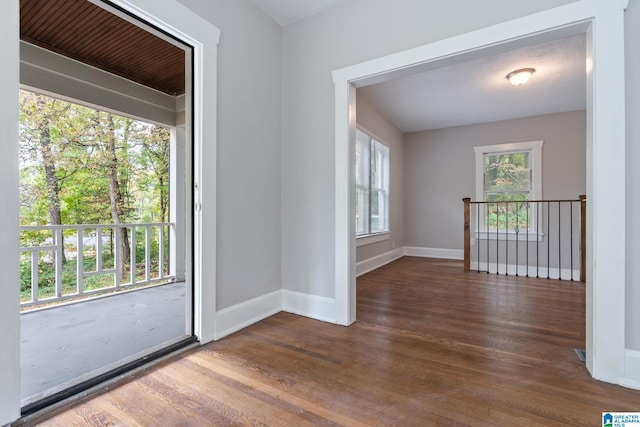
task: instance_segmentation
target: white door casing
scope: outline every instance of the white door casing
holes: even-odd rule
[[[588,210],[587,233],[586,336],[587,368],[596,379],[620,384],[625,376],[625,243],[625,172],[623,160],[625,153],[624,13],[628,0],[582,0],[559,7],[337,70],[333,72],[335,91],[335,296],[337,324],[348,325],[355,321],[355,251],[353,162],[355,138],[355,87],[378,82],[394,73],[439,60],[469,53],[553,31],[561,31],[574,27],[586,32],[588,41],[587,62],[587,202]]]

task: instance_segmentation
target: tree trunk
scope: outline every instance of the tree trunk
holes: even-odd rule
[[[39,152],[42,157],[44,166],[46,186],[49,202],[49,216],[51,225],[62,225],[61,212],[59,195],[60,189],[58,178],[56,174],[55,157],[51,141],[50,132],[50,125],[51,119],[49,115],[45,114],[42,121],[38,125],[40,140],[38,147]],[[46,111],[46,101],[40,97],[38,99],[38,109],[41,111]],[[64,237],[62,237],[62,242],[56,242],[62,244],[62,262],[66,264],[66,257],[64,253]]]
[[[167,196],[164,190],[165,183],[162,175],[159,176],[160,196],[160,204],[161,218],[161,222],[168,222],[168,203]]]
[[[124,217],[125,206],[125,202],[118,179],[118,161],[116,149],[116,144],[115,127],[112,114],[108,114],[107,119],[109,127],[107,136],[108,142],[108,170],[110,201],[110,208],[112,219],[114,224],[121,224],[121,218]],[[124,264],[130,260],[130,246],[127,228],[118,228],[119,245],[116,248],[119,263],[115,266],[121,278],[124,274]]]

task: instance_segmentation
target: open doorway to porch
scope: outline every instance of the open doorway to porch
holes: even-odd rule
[[[21,94],[20,98],[21,164],[21,283],[22,399],[23,413],[31,412],[98,382],[141,359],[193,341],[191,268],[187,261],[191,252],[191,194],[191,146],[186,141],[185,105],[190,71],[190,48],[105,3],[80,0],[68,0],[63,3],[21,1]]]

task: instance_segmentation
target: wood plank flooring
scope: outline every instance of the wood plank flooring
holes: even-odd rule
[[[197,349],[154,368],[143,375],[41,422],[47,426],[197,426],[220,425],[282,426],[434,426],[443,425],[496,426],[592,426],[601,425],[601,411],[640,411],[640,392],[592,380],[573,348],[584,348],[584,286],[578,283],[530,279],[462,272],[462,262],[406,257],[358,279],[358,321],[348,328],[281,313],[222,340]]]

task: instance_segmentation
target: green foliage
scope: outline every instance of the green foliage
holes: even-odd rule
[[[20,91],[20,225],[45,225],[53,223],[52,205],[59,207],[59,224],[106,224],[168,221],[170,129],[26,91]],[[39,298],[53,296],[55,292],[55,269],[51,259],[53,254],[43,253],[38,265]],[[68,260],[63,256],[63,294],[74,293],[76,288],[76,254],[73,245],[65,244]],[[22,230],[20,245],[24,247],[50,245],[53,237],[51,231]],[[23,252],[21,260],[21,298],[31,298],[31,257]],[[113,273],[84,278],[84,287],[88,290],[113,286]],[[138,235],[136,249],[137,257],[136,276],[144,273],[144,235]],[[92,247],[85,247],[83,263],[85,271],[95,270],[96,254]],[[152,277],[157,276],[158,236],[151,236]],[[102,255],[104,268],[114,268],[113,249],[107,244]],[[118,270],[122,272],[124,284],[128,281],[131,265],[121,263]],[[68,242],[74,236],[74,231],[65,231],[64,241]],[[114,183],[120,188],[114,192]]]
[[[489,194],[509,192],[528,192],[531,186],[530,179],[529,152],[516,152],[518,153],[490,154],[485,155],[485,192]]]
[[[39,300],[55,296],[55,267],[51,259],[40,259],[38,263],[38,294]],[[20,264],[20,285],[21,301],[31,301],[31,257],[22,257]],[[62,277],[63,295],[74,294],[77,290],[76,278],[77,262],[74,258],[63,264]],[[114,287],[114,273],[109,273],[83,278],[83,286],[85,290],[96,290]],[[145,277],[144,240],[136,245],[136,281],[143,281]],[[153,240],[151,245],[150,256],[152,261],[150,265],[150,277],[158,277],[159,273],[158,259],[159,255],[157,240]],[[84,272],[96,271],[96,259],[95,252],[85,254],[83,261]],[[113,268],[113,257],[108,250],[104,250],[102,260],[104,269]],[[168,250],[168,245],[165,240],[164,251],[165,257],[163,264],[165,268],[164,274],[167,274]],[[120,284],[128,283],[131,265],[128,264]]]
[[[504,203],[490,203],[485,205],[486,213],[486,228],[491,229],[504,229],[521,230],[528,229],[531,213],[528,203],[518,203],[528,200],[531,188],[530,173],[530,152],[515,152],[513,153],[487,154],[484,158],[485,173],[484,178],[485,201]]]
[[[107,148],[109,138],[116,137],[115,148],[117,155],[117,172],[124,196],[124,217],[121,222],[164,221],[168,219],[168,201],[170,130],[162,127],[21,90],[20,95],[20,149],[21,199],[20,208],[22,225],[41,225],[49,223],[48,212],[49,205],[42,154],[40,150],[42,127],[46,124],[50,140],[56,176],[60,184],[59,193],[62,223],[69,224],[111,223],[108,169],[113,160]]]
[[[491,198],[498,203],[489,203],[485,205],[486,213],[487,229],[496,229],[525,230],[529,228],[532,217],[530,205],[527,201],[527,195],[519,194],[515,195]]]

